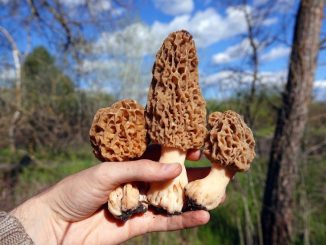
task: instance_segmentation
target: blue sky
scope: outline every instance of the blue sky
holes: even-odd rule
[[[81,70],[88,73],[88,77],[81,77],[84,87],[96,85],[114,93],[118,87],[124,87],[132,88],[133,93],[122,93],[122,96],[132,96],[137,93],[135,98],[144,96],[151,76],[151,67],[156,53],[165,37],[171,32],[182,29],[188,30],[193,36],[198,48],[200,81],[206,97],[221,99],[233,94],[239,89],[244,89],[249,84],[252,71],[248,58],[250,54],[250,47],[247,37],[247,27],[244,17],[244,10],[250,14],[258,11],[260,7],[271,3],[271,14],[261,22],[262,35],[277,38],[271,45],[262,45],[259,50],[261,82],[263,86],[280,88],[286,79],[287,66],[292,38],[294,16],[297,8],[297,0],[279,0],[275,1],[261,0],[251,0],[247,6],[227,5],[222,1],[206,0],[136,0],[132,10],[135,20],[115,31],[98,33],[86,28],[86,35],[95,37],[92,47],[92,58],[86,58],[83,62]],[[326,57],[321,51],[315,81],[315,94],[320,100],[326,96],[326,74],[323,63]],[[93,0],[93,10],[100,14],[104,10],[110,9],[112,5],[112,0]],[[35,32],[33,36],[32,46],[44,45],[54,54],[56,50]],[[26,45],[26,40],[10,20],[8,24],[15,30],[19,45],[23,51]],[[61,0],[73,12],[86,0]],[[242,72],[235,78],[230,70],[238,70]],[[255,41],[260,45],[263,38],[258,36]],[[323,32],[326,33],[326,27],[323,25]],[[0,0],[0,2],[5,3],[9,0]],[[237,81],[241,80],[241,84]]]
[[[140,10],[141,20],[150,26],[155,22],[159,22],[166,23],[172,22],[175,18],[183,14],[187,14],[193,17],[197,14],[206,10],[212,8],[219,14],[225,17],[226,5],[221,4],[217,4],[211,0],[201,1],[195,0],[197,1],[144,1],[138,0],[138,6],[141,5]],[[199,48],[199,53],[202,53],[203,59],[203,63],[207,64],[211,62],[205,54],[214,54],[225,51],[229,47],[237,44],[237,42],[241,41],[241,37],[234,35],[236,36],[232,37],[218,41],[207,47],[205,47],[205,50]],[[191,2],[193,7],[191,11],[185,11],[183,12],[180,10],[179,14],[168,14],[163,11],[159,4],[155,4],[155,2],[166,2],[166,4],[169,2]],[[280,58],[276,58],[264,63],[265,64],[261,67],[269,71],[277,71],[283,69],[287,66],[287,55],[285,55],[286,51],[284,49],[284,56],[280,55]],[[273,30],[279,28],[274,26],[279,24],[279,20],[282,16],[278,13],[274,13],[276,14],[271,18],[276,18],[275,24],[268,27]],[[288,28],[292,31],[288,31],[286,37],[288,42],[291,42],[292,38],[292,33],[293,23],[288,23]],[[290,6],[294,7],[288,11],[292,15],[294,15],[297,8],[297,4],[295,2]],[[317,75],[317,79],[322,79],[326,74],[322,72],[321,68]],[[281,44],[276,42],[276,44],[269,48],[271,51],[274,47]],[[251,1],[251,5],[256,3],[261,1]],[[325,25],[322,29],[326,30]],[[284,47],[288,45],[285,43]],[[147,4],[141,4],[145,2]],[[320,55],[324,56],[323,53]],[[218,29],[215,31],[219,31]],[[215,69],[214,67],[212,71]]]
[[[100,37],[98,43],[114,50],[118,50],[120,46],[115,43],[121,43],[122,37],[129,36],[129,46],[139,52],[130,56],[142,56],[148,63],[152,64],[155,53],[168,33],[184,28],[192,33],[196,42],[200,61],[199,68],[202,86],[206,97],[214,97],[223,98],[227,95],[233,94],[239,87],[243,88],[249,84],[251,67],[248,63],[248,55],[250,51],[249,43],[246,38],[247,28],[241,6],[228,6],[218,1],[200,1],[186,0],[182,1],[172,0],[138,0],[136,5],[140,15],[140,23],[133,23],[116,33]],[[277,36],[277,40],[272,45],[264,46],[259,50],[261,63],[259,68],[264,86],[274,86],[279,87],[286,79],[288,60],[291,46],[294,18],[297,7],[297,2],[279,0],[275,2],[274,8],[271,15],[262,21],[263,31],[266,35]],[[326,77],[323,66],[319,65],[316,74],[315,94],[320,100],[325,95]],[[242,79],[245,86],[229,85],[234,82],[229,79],[230,74],[229,69],[239,69],[246,73]],[[247,7],[249,13],[255,11],[268,1],[265,0],[253,0]],[[319,60],[321,64],[325,56],[321,51]],[[217,95],[216,92],[223,86],[223,92]],[[144,72],[150,71],[150,65],[148,65]],[[286,31],[280,28],[285,24]],[[258,37],[257,44],[261,41]]]

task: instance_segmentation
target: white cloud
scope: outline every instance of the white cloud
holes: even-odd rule
[[[214,64],[218,64],[229,63],[245,57],[245,55],[249,54],[251,49],[250,48],[250,43],[248,39],[244,39],[241,43],[235,45],[227,48],[224,52],[216,53],[218,54],[213,55],[212,60]]]
[[[123,68],[123,63],[117,60],[116,60],[110,59],[112,60],[84,60],[82,64],[79,67],[79,71],[83,73],[89,73],[94,72],[95,69],[98,72],[103,72],[107,75],[109,71],[116,71],[114,70]]]
[[[221,98],[226,98],[222,94],[232,96],[236,91],[248,88],[252,81],[252,73],[250,72],[221,71],[202,78],[202,83],[204,91],[209,88],[216,87],[219,89],[214,89],[215,91],[219,91]],[[257,87],[261,86],[264,88],[276,89],[278,92],[282,91],[287,79],[287,71],[277,71],[273,72],[269,71],[263,71],[259,73]],[[313,86],[315,99],[320,100],[325,100],[326,86],[326,80],[315,80]]]
[[[140,23],[135,23],[122,30],[112,33],[103,33],[97,41],[95,47],[99,52],[112,51],[116,54],[124,54],[130,56],[143,56],[149,54],[154,54],[159,48],[165,37],[171,32],[183,29],[188,30],[193,36],[198,48],[205,48],[217,42],[243,33],[247,31],[243,12],[241,11],[241,7],[230,7],[226,9],[225,17],[216,12],[212,7],[205,10],[196,12],[193,16],[189,15],[181,15],[173,18],[172,22],[164,23],[156,21],[150,26]]]
[[[314,82],[314,91],[313,89],[314,98],[315,100],[326,101],[326,80],[318,80]]]
[[[1,69],[0,72],[0,81],[11,81],[15,79],[16,77],[15,69],[11,68],[9,69]]]
[[[177,0],[153,0],[154,6],[162,12],[168,15],[173,15],[188,14],[192,12],[194,8],[194,4],[193,0],[181,0],[183,1]]]
[[[86,3],[86,0],[60,0],[62,3],[68,6],[75,6],[82,5]]]
[[[248,39],[243,39],[242,42],[233,46],[228,47],[225,51],[215,54],[212,58],[212,62],[215,64],[221,64],[233,62],[243,58],[251,53],[250,43]],[[278,46],[273,48],[269,51],[265,53],[261,56],[262,61],[271,61],[277,59],[282,58],[289,55],[290,49],[289,47],[282,46]]]
[[[94,44],[95,52],[102,53],[108,53],[116,55],[122,54],[131,57],[141,57],[148,54],[152,54],[158,47],[159,44],[155,38],[154,38],[150,28],[142,23],[136,23],[128,26],[124,29],[111,34],[107,32],[102,33],[96,43]]]
[[[252,82],[253,76],[251,72],[244,72],[224,71],[220,71],[222,72],[215,73],[203,78],[203,86],[212,86],[216,85],[223,86],[235,89],[239,89],[241,85],[247,86]],[[286,80],[286,72],[284,71],[271,72],[267,71],[264,71],[258,74],[258,81],[259,81],[258,85],[271,86],[271,87],[280,86],[284,84]]]
[[[246,25],[244,19],[244,13],[238,8],[232,7],[226,8],[226,16],[224,17],[220,15],[213,9],[209,8],[204,11],[197,13],[191,20],[188,24],[189,25],[189,29],[193,34],[196,40],[199,47],[206,47],[214,43],[219,41],[246,32]]]
[[[233,96],[240,91],[244,91],[249,89],[253,79],[253,75],[252,72],[237,72],[228,70],[224,70],[201,78],[202,87],[205,95],[208,98],[214,97],[213,98],[222,100]],[[284,71],[274,72],[270,72],[267,71],[259,73],[258,77],[257,88],[265,89],[268,88],[275,91],[282,91],[284,85],[286,80],[286,74]]]
[[[92,2],[91,0],[90,6],[93,12],[99,12],[104,11],[111,10],[112,7],[111,2],[110,0],[93,0]]]
[[[152,55],[156,53],[165,37],[172,32],[183,29],[188,30],[193,36],[197,47],[204,48],[209,46],[215,43],[246,32],[247,30],[243,12],[239,6],[237,7],[230,7],[226,9],[224,14],[219,14],[214,8],[208,8],[202,11],[198,11],[192,15],[187,14],[176,16],[169,22],[164,23],[156,20],[152,25],[147,25],[143,23],[134,23],[121,30],[114,32],[108,32],[102,33],[98,39],[94,44],[93,50],[95,55],[99,55],[101,60],[108,59],[115,59],[126,62],[122,64],[128,66],[130,62],[138,61],[137,65],[142,68],[149,64],[148,59],[142,60],[143,56]],[[104,62],[95,62],[91,61],[83,67],[84,71],[94,72],[96,77],[96,73],[101,80],[106,81],[112,77],[107,74],[112,68],[117,66],[114,64],[107,64]],[[146,81],[147,86],[150,78],[144,79],[143,74],[140,73],[141,81]],[[124,66],[121,69],[117,68],[112,70],[125,70]],[[128,77],[124,80],[134,80]],[[135,83],[140,88],[139,83]]]
[[[326,80],[318,80],[314,82],[314,88],[319,89],[319,88],[322,89],[326,89]]]
[[[278,21],[279,20],[275,17],[271,18],[270,18],[263,20],[263,24],[264,26],[268,26],[276,24]]]
[[[271,61],[277,59],[282,58],[289,55],[290,51],[290,48],[288,47],[282,46],[279,46],[275,47],[268,52],[262,55],[262,60],[265,61]]]
[[[62,3],[71,8],[75,8],[87,4],[89,7],[91,12],[96,13],[104,11],[107,11],[112,9],[112,5],[111,0],[60,0]]]

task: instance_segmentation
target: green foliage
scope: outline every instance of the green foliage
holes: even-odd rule
[[[50,151],[41,151],[35,153],[34,157],[38,161],[30,167],[25,168],[19,177],[19,184],[15,187],[16,202],[19,203],[26,198],[35,194],[40,190],[46,188],[46,187],[55,183],[67,176],[92,166],[98,162],[93,155],[89,146],[78,149],[76,148],[70,148],[66,149],[66,152],[59,153],[56,154]]]
[[[255,117],[255,122],[253,130],[256,135],[265,136],[269,136],[273,133],[276,122],[277,114],[277,110],[280,106],[281,102],[281,97],[273,91],[265,90],[267,91],[259,91],[255,99],[259,105],[255,104],[250,105],[250,110],[254,111]],[[218,111],[223,112],[227,110],[233,110],[242,115],[245,116],[245,106],[248,102],[246,93],[242,94],[237,97],[231,98],[223,101],[209,100],[207,102],[207,107],[208,115],[213,112]]]
[[[85,91],[75,88],[71,80],[63,75],[55,66],[55,60],[43,48],[34,51],[26,60],[26,79],[35,79],[35,84],[30,80],[28,91],[31,96],[38,89],[44,89],[50,92],[49,96],[41,95],[37,98],[29,100],[29,110],[34,106],[39,112],[32,114],[32,119],[44,115],[48,116],[40,123],[45,124],[47,118],[55,122],[47,124],[48,131],[54,131],[56,124],[64,125],[69,129],[66,134],[51,138],[46,134],[41,134],[40,139],[46,139],[40,147],[36,147],[32,156],[37,160],[37,164],[26,168],[19,176],[19,182],[15,189],[16,201],[18,203],[25,198],[69,175],[91,166],[97,162],[91,152],[91,148],[88,142],[88,132],[93,116],[97,109],[108,106],[114,101],[114,97],[106,93]],[[259,106],[255,108],[255,121],[253,130],[257,144],[256,151],[257,155],[248,173],[238,173],[227,189],[227,198],[224,204],[211,212],[211,219],[208,224],[198,228],[166,233],[155,233],[133,239],[126,244],[238,244],[247,242],[254,237],[256,243],[259,235],[260,213],[271,140],[276,123],[277,109],[280,105],[280,96],[265,91],[259,93]],[[326,123],[326,104],[314,102],[311,106],[302,149],[303,153],[309,152],[298,161],[300,177],[295,195],[296,209],[294,213],[296,226],[295,244],[303,244],[305,226],[309,230],[310,244],[324,244],[326,240],[326,196],[325,189],[326,154],[325,147]],[[208,112],[223,111],[231,109],[243,114],[244,110],[243,104],[246,103],[246,95],[222,101],[207,100]],[[17,163],[29,148],[25,147],[25,151],[20,150],[14,157],[7,148],[0,149],[0,162]],[[210,162],[203,157],[199,162],[186,161],[186,167],[210,167]],[[51,76],[55,78],[55,90],[50,89]],[[75,140],[78,134],[82,134],[81,141]],[[44,75],[40,70],[48,70]],[[43,60],[42,64],[38,63],[39,59]],[[26,121],[22,121],[26,127]],[[24,136],[29,137],[30,133]],[[37,102],[42,104],[32,104]]]
[[[32,52],[32,53],[27,56],[25,60],[23,68],[23,72],[25,76],[26,79],[34,80],[40,80],[38,76],[42,75],[41,71],[52,71],[54,67],[54,59],[48,52],[44,47],[36,47]],[[46,82],[44,88],[45,90],[46,88]],[[47,81],[42,81],[45,82]]]
[[[23,114],[17,125],[16,134],[16,140],[18,148],[26,150],[30,152],[37,151],[42,148],[46,151],[50,148],[53,152],[65,151],[67,146],[72,145],[81,145],[88,140],[88,133],[94,114],[99,108],[108,106],[114,101],[114,97],[106,93],[85,91],[75,86],[74,82],[58,68],[54,57],[43,47],[37,47],[27,56],[22,66],[23,104]],[[9,119],[6,124],[10,124]]]
[[[200,244],[205,244],[209,245],[218,244],[227,244],[231,245],[234,244],[239,244],[239,240],[237,228],[235,224],[233,224],[232,219],[229,214],[231,210],[227,207],[227,203],[218,209],[216,209],[210,212],[211,220],[209,224],[198,229],[198,239],[200,242]]]
[[[45,48],[41,47],[37,47],[27,56],[25,61],[22,66],[24,98],[23,100],[26,109],[30,110],[38,110],[42,107],[59,115],[63,115],[67,117],[77,110],[78,103],[78,99],[75,93],[75,86],[73,82],[70,78],[57,68],[55,62],[55,58],[51,56]]]
[[[74,92],[74,85],[71,79],[56,67],[54,57],[51,56],[45,48],[41,47],[37,47],[27,56],[25,61],[22,67],[22,74],[24,93],[24,102],[27,107],[35,106],[40,104],[49,103],[52,105],[58,105],[58,109],[62,109],[62,106],[67,104],[66,97]],[[59,105],[57,104],[59,101]]]
[[[239,102],[238,100],[234,98],[230,98],[230,99],[223,101],[218,101],[210,99],[211,100],[207,100],[207,111],[208,115],[213,112],[218,111],[223,112],[227,110],[233,110],[239,112],[240,109]]]

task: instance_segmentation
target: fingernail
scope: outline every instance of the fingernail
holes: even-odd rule
[[[175,163],[171,164],[164,164],[163,169],[163,171],[170,172],[172,172],[179,168],[179,164]]]

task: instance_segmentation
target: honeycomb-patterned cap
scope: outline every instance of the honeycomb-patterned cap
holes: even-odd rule
[[[91,145],[92,145],[95,156],[102,161],[124,161],[139,157],[143,154],[147,147],[147,143],[145,123],[144,112],[144,108],[135,101],[128,99],[115,102],[111,107],[99,109],[95,116],[89,133]]]
[[[193,149],[197,149],[203,146],[205,137],[207,132],[206,125],[206,102],[202,96],[198,81],[198,61],[195,44],[191,36],[187,31],[181,30],[170,34],[164,41],[156,56],[156,60],[153,67],[153,77],[149,91],[145,114],[148,131],[150,137],[153,142],[169,147],[177,148],[181,150]]]
[[[255,156],[255,141],[252,133],[239,114],[230,110],[223,113],[217,112],[210,114],[208,121],[211,128],[205,142],[205,148],[204,152],[206,156],[212,163],[216,163],[226,167],[229,167],[238,171],[245,171],[250,168],[250,164],[253,160]]]

